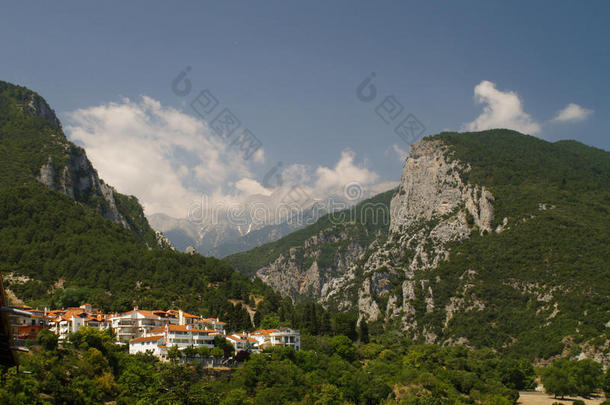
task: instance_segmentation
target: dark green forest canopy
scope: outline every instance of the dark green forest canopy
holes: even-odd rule
[[[58,348],[56,336],[49,332],[42,335],[42,345],[21,356],[22,368],[33,374],[18,374],[15,369],[0,370],[3,384],[0,388],[0,402],[10,405],[25,403],[39,404],[58,403],[101,403],[113,400],[120,404],[284,404],[288,403],[317,404],[375,404],[379,403],[424,404],[512,404],[518,396],[517,389],[532,388],[535,375],[531,363],[501,357],[488,350],[469,350],[463,347],[420,346],[411,344],[399,335],[381,337],[368,344],[355,344],[345,336],[307,338],[303,343],[305,349],[297,352],[290,348],[273,348],[260,354],[251,354],[243,365],[231,370],[217,370],[205,369],[195,363],[182,365],[175,362],[162,362],[150,355],[128,355],[122,347],[112,344],[112,336],[94,329],[83,328]]]

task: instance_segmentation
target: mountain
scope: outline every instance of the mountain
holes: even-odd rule
[[[151,225],[156,231],[161,232],[179,251],[186,251],[187,247],[192,247],[202,254],[222,258],[231,254],[248,250],[266,243],[274,241],[302,227],[298,224],[285,222],[277,224],[262,225],[258,227],[240,224],[238,225],[226,219],[212,224],[205,224],[200,221],[190,221],[186,219],[177,219],[164,214],[152,214],[147,217]]]
[[[192,218],[182,219],[174,218],[164,214],[152,214],[148,216],[151,226],[166,237],[178,250],[185,251],[190,247],[202,254],[222,258],[232,254],[249,250],[267,243],[275,241],[316,221],[319,217],[340,207],[349,207],[358,201],[348,198],[343,189],[329,191],[323,200],[311,198],[302,207],[283,202],[285,197],[295,188],[286,185],[275,190],[271,196],[256,195],[250,197],[245,201],[230,208],[213,206],[209,208],[195,209]],[[359,199],[366,198],[370,191],[359,189]]]
[[[2,135],[0,139],[0,184],[4,187],[12,185],[31,183],[35,179],[44,185],[92,208],[102,216],[122,225],[138,234],[141,239],[152,245],[158,244],[156,232],[150,227],[136,198],[120,194],[100,178],[88,159],[84,150],[68,141],[54,112],[41,96],[25,88],[0,81],[0,126]]]
[[[248,276],[256,275],[280,293],[296,301],[314,299],[332,311],[354,312],[374,330],[396,328],[418,341],[443,344],[460,343],[478,347],[485,346],[539,358],[546,358],[563,353],[593,357],[606,363],[610,361],[610,153],[572,141],[549,142],[508,130],[491,130],[475,133],[443,133],[423,140],[412,146],[397,190],[364,202],[350,211],[323,217],[315,224],[277,241],[246,252],[227,257],[226,261]]]
[[[88,302],[106,311],[124,311],[136,305],[147,308],[168,308],[173,307],[226,319],[235,329],[248,328],[252,325],[245,304],[254,296],[262,315],[275,311],[281,300],[276,293],[259,281],[252,282],[217,259],[176,252],[150,227],[136,198],[120,194],[100,179],[82,149],[68,141],[54,112],[42,97],[31,90],[0,81],[0,267],[7,292],[13,301],[24,301],[31,305],[72,306]]]

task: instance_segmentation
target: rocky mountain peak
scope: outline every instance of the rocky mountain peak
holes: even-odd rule
[[[31,92],[28,99],[25,104],[23,110],[24,112],[41,117],[47,121],[52,127],[56,129],[60,129],[61,125],[55,113],[48,104],[42,97],[35,93]]]

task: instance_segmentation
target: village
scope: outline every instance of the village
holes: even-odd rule
[[[106,314],[88,304],[84,304],[79,307],[50,310],[46,308],[42,310],[23,305],[9,308],[11,329],[13,336],[13,341],[25,345],[27,341],[34,341],[42,330],[47,329],[56,334],[60,342],[65,341],[69,335],[85,327],[112,331],[118,345],[128,345],[129,354],[149,353],[164,361],[169,360],[171,350],[183,351],[188,348],[196,348],[206,347],[213,350],[218,337],[223,338],[232,345],[236,352],[260,352],[269,347],[291,347],[296,350],[300,350],[300,332],[286,327],[275,329],[261,329],[250,332],[226,331],[226,323],[217,318],[207,318],[179,310],[143,310],[135,307],[129,312]]]

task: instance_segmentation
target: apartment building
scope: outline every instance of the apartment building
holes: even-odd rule
[[[210,348],[214,347],[214,337],[219,335],[217,331],[206,329],[199,329],[190,324],[186,325],[179,325],[167,324],[165,326],[150,330],[143,336],[129,340],[129,354],[148,352],[163,359],[167,358],[167,349],[174,346],[181,350],[187,347],[198,347],[205,346]]]
[[[127,343],[131,340],[145,335],[150,331],[170,323],[178,323],[176,317],[165,311],[159,311],[141,310],[136,307],[132,310],[121,314],[114,314],[110,316],[110,326],[114,332],[119,343]]]

